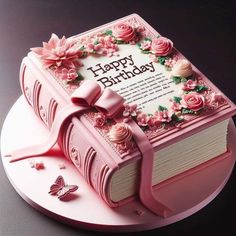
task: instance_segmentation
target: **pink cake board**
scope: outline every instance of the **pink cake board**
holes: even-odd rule
[[[161,199],[165,199],[165,203],[174,210],[174,214],[167,218],[162,218],[153,214],[144,208],[137,199],[132,202],[117,209],[111,209],[104,203],[87,183],[70,162],[63,158],[63,154],[59,150],[55,150],[46,156],[42,156],[14,163],[9,163],[9,158],[4,156],[8,151],[41,142],[47,137],[48,131],[35,115],[24,99],[22,96],[13,106],[8,115],[3,126],[1,140],[2,160],[7,175],[11,183],[23,199],[36,209],[47,215],[60,221],[77,227],[100,231],[121,232],[138,231],[151,229],[161,227],[179,221],[195,213],[205,206],[219,194],[229,178],[235,162],[236,149],[232,144],[233,151],[231,156],[217,162],[213,165],[191,174],[172,183],[164,186],[156,192]],[[48,193],[50,186],[60,174],[68,184],[77,184],[80,188],[66,201],[60,201],[56,196],[52,196]],[[236,138],[236,132],[232,119],[229,128],[228,140],[230,145]],[[30,167],[29,160],[39,161],[43,161],[46,169],[38,170]],[[63,162],[67,169],[60,169],[58,165]],[[137,215],[137,211],[143,213]]]

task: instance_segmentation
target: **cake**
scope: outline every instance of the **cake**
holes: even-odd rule
[[[188,178],[189,174],[196,172],[230,155],[230,151],[227,145],[227,129],[229,120],[236,112],[236,107],[226,96],[175,48],[171,40],[161,35],[136,14],[126,17],[78,35],[68,38],[64,37],[60,38],[55,34],[41,47],[31,48],[31,52],[23,59],[20,72],[20,82],[23,93],[27,101],[39,118],[49,129],[49,138],[43,143],[35,146],[13,151],[9,155],[12,162],[47,153],[57,142],[64,153],[65,157],[73,163],[78,171],[109,207],[118,207],[124,204],[128,204],[134,197],[138,197],[144,206],[155,214],[165,217],[175,211],[164,204],[153,194],[154,190],[181,178]]]

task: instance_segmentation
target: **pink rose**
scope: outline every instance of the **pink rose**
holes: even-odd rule
[[[111,141],[118,144],[125,142],[127,143],[128,142],[132,139],[132,132],[130,128],[127,124],[123,123],[118,123],[115,125],[113,125],[109,133],[109,137],[110,141]]]
[[[193,93],[186,94],[182,96],[181,105],[185,108],[192,109],[190,110],[197,111],[203,108],[205,104],[205,99],[202,95],[195,92],[191,92]]]
[[[185,59],[181,59],[177,61],[174,65],[172,69],[171,74],[172,76],[181,77],[186,77],[184,78],[191,76],[193,73],[192,67],[190,62]]]
[[[95,116],[94,122],[94,126],[97,127],[102,127],[106,122],[106,116],[102,113],[97,113]]]
[[[189,91],[192,90],[196,88],[197,84],[196,80],[188,80],[187,82],[183,84],[183,88],[181,88],[185,91]]]
[[[173,46],[173,42],[167,38],[163,37],[158,37],[160,38],[154,38],[152,41],[151,47],[151,51],[157,56],[166,56],[172,52]]]
[[[129,25],[125,23],[122,23],[115,25],[112,30],[113,35],[116,39],[121,40],[125,42],[129,42],[135,39],[136,35],[136,33],[134,29],[135,28],[133,28]]]

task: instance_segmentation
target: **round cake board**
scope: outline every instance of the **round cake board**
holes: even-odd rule
[[[219,194],[229,178],[235,162],[234,157],[236,153],[236,148],[231,144],[236,138],[235,128],[232,119],[230,122],[228,136],[228,144],[233,147],[231,156],[218,161],[213,165],[209,166],[176,181],[166,185],[157,190],[158,198],[164,200],[164,203],[174,209],[173,213],[170,217],[164,218],[155,215],[142,206],[138,199],[132,201],[124,206],[114,209],[110,208],[103,202],[92,188],[88,185],[72,163],[65,159],[62,153],[57,146],[49,154],[13,163],[9,163],[9,157],[3,156],[10,151],[42,142],[48,136],[48,130],[36,116],[23,97],[20,97],[13,106],[6,118],[2,131],[1,141],[2,161],[7,175],[12,185],[22,198],[32,206],[43,213],[60,221],[74,226],[91,230],[117,232],[141,231],[156,228],[176,222],[189,216],[198,211],[205,206]],[[63,176],[67,184],[76,184],[80,188],[65,201],[62,201],[48,193],[51,186],[59,175]],[[38,162],[43,161],[45,169],[37,170],[31,167],[30,161]],[[65,169],[58,168],[63,162],[65,166]]]

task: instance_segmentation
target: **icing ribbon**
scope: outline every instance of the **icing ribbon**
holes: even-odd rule
[[[75,114],[77,114],[90,108],[95,107],[105,113],[109,117],[114,117],[123,107],[124,99],[111,89],[106,89],[102,90],[98,83],[94,81],[87,80],[80,84],[82,85],[71,95],[71,103],[67,106],[60,110],[55,119],[51,128],[48,138],[43,143],[20,149],[14,151],[4,156],[11,157],[10,162],[14,162],[36,156],[42,155],[46,153],[55,145],[58,140],[59,135],[62,127],[67,118]]]
[[[151,211],[154,213],[163,217],[167,217],[171,211],[168,207],[161,203],[154,195],[152,184],[152,180],[154,152],[152,145],[147,137],[140,127],[133,121],[132,121],[128,124],[130,125],[133,132],[133,137],[137,144],[139,149],[142,154],[141,165],[141,176],[139,190],[139,195],[140,199],[144,206],[145,206]]]
[[[10,163],[36,156],[42,155],[46,153],[55,145],[57,141],[64,123],[71,116],[82,112],[93,107],[102,112],[109,118],[114,118],[119,114],[123,107],[124,100],[122,97],[112,90],[107,88],[102,91],[101,88],[97,82],[90,80],[85,80],[78,89],[77,88],[71,96],[71,101],[72,103],[60,110],[55,119],[52,126],[47,140],[39,145],[37,145],[13,151],[5,156],[11,157]],[[153,193],[152,186],[152,172],[154,155],[153,148],[147,137],[139,126],[134,121],[130,121],[129,124],[132,130],[133,136],[142,155],[141,168],[141,177],[139,191],[140,200],[149,210],[158,215],[166,217],[170,210],[156,199]]]

